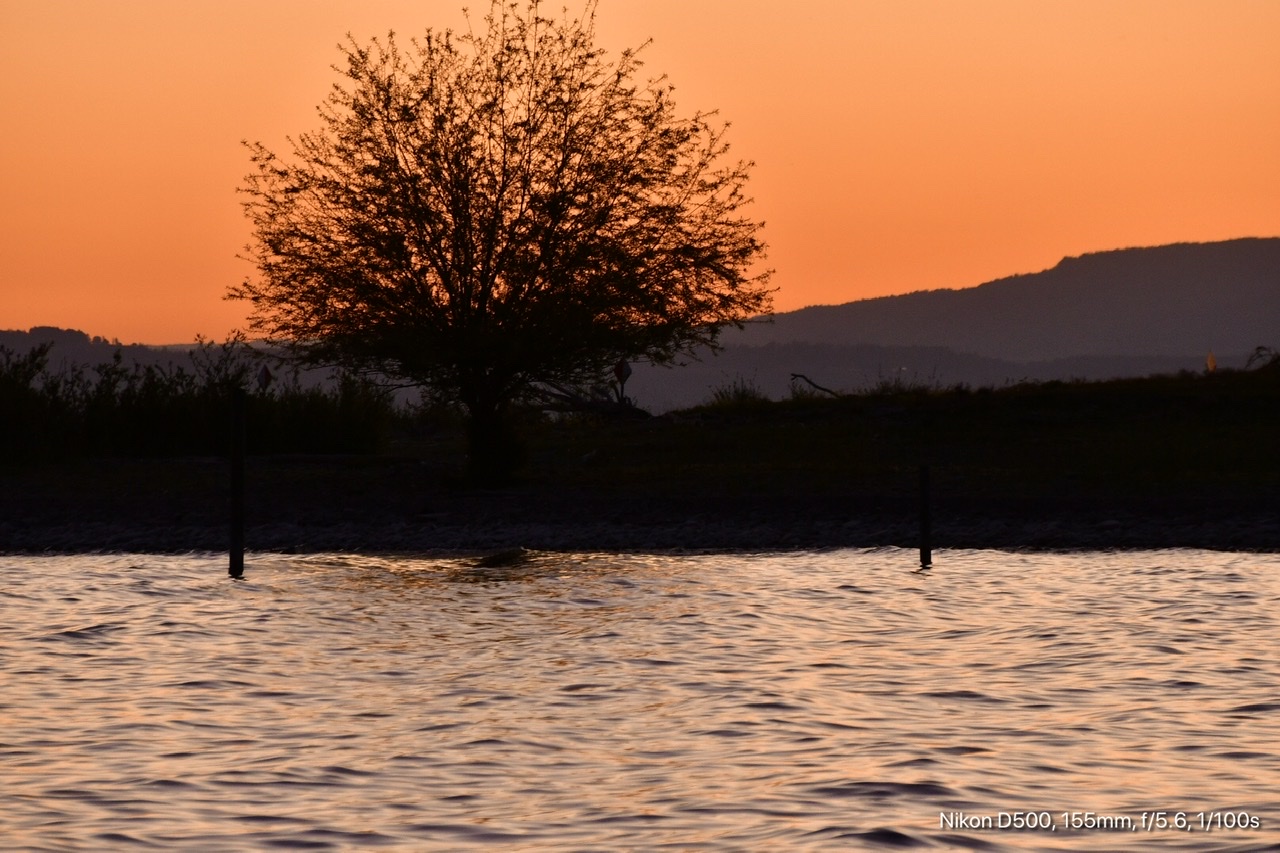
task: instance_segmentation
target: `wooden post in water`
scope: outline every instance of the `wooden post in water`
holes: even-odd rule
[[[245,513],[244,490],[246,427],[246,395],[243,389],[237,388],[232,392],[231,404],[230,443],[230,484],[231,488],[230,507],[229,576],[234,579],[242,579],[244,571],[244,539]]]
[[[920,545],[919,543],[921,569],[928,569],[931,565],[930,471],[928,465],[921,465],[919,471],[919,487]]]

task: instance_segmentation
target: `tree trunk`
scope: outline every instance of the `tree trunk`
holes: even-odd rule
[[[468,405],[467,433],[468,447],[468,475],[471,481],[479,485],[500,485],[510,481],[515,471],[524,461],[524,449],[503,405]]]

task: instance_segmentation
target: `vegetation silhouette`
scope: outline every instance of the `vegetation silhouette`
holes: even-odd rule
[[[53,344],[41,344],[22,354],[0,345],[0,445],[8,458],[217,456],[227,452],[229,407],[232,391],[251,389],[253,378],[272,357],[249,346],[242,338],[233,337],[220,344],[201,339],[189,353],[189,367],[178,364],[127,364],[118,349],[111,360],[92,366],[64,363],[55,370],[49,365]],[[249,451],[255,453],[356,453],[377,451],[393,432],[417,429],[433,414],[396,404],[382,387],[367,379],[341,372],[327,385],[303,387],[295,372],[275,387],[256,387],[245,400],[251,423]]]
[[[919,465],[931,466],[933,547],[1206,547],[1275,550],[1280,448],[1273,435],[1280,412],[1280,357],[1264,348],[1250,370],[1230,369],[1114,381],[1026,383],[991,389],[899,383],[835,397],[801,385],[791,399],[770,402],[740,379],[702,406],[644,420],[613,419],[594,413],[532,417],[523,425],[533,451],[522,478],[501,490],[458,489],[464,425],[444,412],[397,406],[379,389],[352,377],[348,390],[295,389],[291,380],[247,394],[252,410],[246,496],[256,547],[288,549],[415,549],[770,548],[917,544]],[[0,549],[222,548],[226,519],[209,498],[225,489],[225,467],[215,458],[227,450],[228,394],[216,377],[232,375],[251,384],[255,354],[241,343],[206,344],[210,381],[192,380],[195,371],[131,369],[113,379],[114,361],[75,374],[39,368],[48,351],[0,355],[0,433],[6,489],[0,491]]]
[[[405,48],[393,37],[344,48],[343,78],[321,110],[322,128],[291,141],[291,157],[280,158],[260,144],[249,145],[255,170],[247,179],[245,209],[255,231],[248,255],[259,272],[227,295],[252,302],[251,326],[307,364],[334,364],[423,386],[466,410],[470,473],[481,482],[505,480],[521,460],[511,415],[514,405],[532,400],[574,400],[593,385],[607,384],[610,370],[623,359],[662,363],[717,341],[719,330],[768,310],[771,292],[756,265],[764,253],[759,223],[744,215],[749,163],[729,160],[725,129],[710,112],[679,117],[666,78],[640,81],[640,51],[628,49],[612,62],[593,43],[594,1],[580,18],[545,18],[537,1],[524,5],[493,0],[483,27],[464,33],[431,30]]]

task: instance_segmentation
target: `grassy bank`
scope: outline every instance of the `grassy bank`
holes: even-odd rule
[[[221,344],[198,342],[186,364],[125,364],[118,349],[113,360],[95,365],[52,364],[49,344],[22,354],[0,348],[0,460],[39,460],[55,462],[78,458],[209,456],[225,453],[232,389],[250,389],[247,405],[255,426],[250,438],[252,453],[367,453],[381,451],[393,433],[409,431],[422,413],[395,404],[389,394],[370,382],[349,374],[336,374],[329,382],[306,385],[269,357],[235,338]]]
[[[249,461],[249,519],[261,528],[260,546],[368,547],[490,541],[593,543],[592,524],[622,532],[598,546],[659,544],[686,547],[740,545],[905,544],[914,524],[919,465],[932,467],[938,545],[1098,545],[1097,525],[1145,524],[1143,536],[1116,542],[1276,549],[1280,503],[1280,370],[1272,369],[1093,383],[1051,383],[990,390],[893,388],[841,398],[808,396],[774,403],[743,396],[658,418],[617,420],[600,416],[532,417],[524,426],[530,461],[508,488],[481,490],[465,486],[460,430],[442,421],[433,430],[392,429],[375,451],[330,455],[302,452],[258,454]],[[0,511],[0,548],[38,548],[40,530],[57,528],[65,540],[69,522],[127,531],[164,531],[164,547],[219,547],[225,522],[226,471],[217,456],[153,458],[81,456],[8,463]],[[1057,527],[1054,537],[1033,533]]]
[[[1280,371],[1272,370],[1083,383],[1050,383],[981,390],[894,389],[840,398],[810,397],[777,402],[747,400],[698,408],[651,421],[610,424],[583,424],[546,430],[538,437],[545,457],[529,476],[611,488],[711,491],[728,495],[761,491],[839,493],[854,486],[887,491],[924,463],[974,495],[1017,497],[1024,494],[1157,496],[1197,490],[1259,492],[1275,487],[1280,466]]]

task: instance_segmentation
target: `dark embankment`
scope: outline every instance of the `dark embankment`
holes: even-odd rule
[[[848,546],[910,546],[916,544],[918,467],[927,462],[932,470],[934,547],[1059,548],[1194,547],[1276,551],[1280,546],[1280,368],[1097,383],[1051,383],[980,391],[900,389],[836,399],[817,397],[774,402],[739,399],[648,420],[611,421],[584,417],[528,425],[529,463],[512,486],[477,490],[459,482],[461,438],[451,429],[389,440],[379,452],[343,455],[254,454],[247,465],[249,550],[329,550],[398,551],[495,549],[515,546],[556,549],[767,549]],[[11,454],[4,466],[0,508],[0,551],[219,550],[226,546],[226,462],[216,457],[73,456],[20,461]]]

